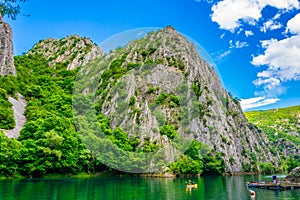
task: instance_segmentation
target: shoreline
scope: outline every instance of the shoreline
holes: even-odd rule
[[[234,176],[255,175],[262,175],[264,174],[254,172],[230,172],[219,174],[194,174],[196,175],[188,174],[176,174],[178,175],[169,172],[165,173],[161,173],[139,174],[122,173],[104,172],[98,172],[96,173],[89,173],[67,174],[49,174],[44,176],[38,177],[28,177],[19,175],[17,176],[0,176],[0,180],[4,180],[15,179],[15,180],[22,179],[47,179],[74,178],[94,178],[103,176],[104,177],[115,177],[133,177],[152,178],[199,178],[202,176],[225,176],[223,177]]]

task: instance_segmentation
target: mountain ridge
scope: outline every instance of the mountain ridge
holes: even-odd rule
[[[249,125],[244,116],[238,102],[234,100],[222,86],[217,75],[211,67],[203,60],[199,58],[195,48],[192,44],[171,27],[167,27],[157,32],[151,33],[142,39],[133,41],[124,47],[105,55],[99,63],[99,73],[92,74],[91,77],[98,77],[104,74],[109,74],[106,80],[109,84],[104,84],[103,80],[90,80],[100,83],[100,90],[97,90],[98,110],[111,119],[111,123],[114,124],[111,104],[118,106],[118,102],[114,101],[117,97],[110,94],[111,88],[115,82],[133,68],[141,68],[146,64],[151,64],[155,67],[149,73],[154,76],[142,80],[154,88],[158,86],[151,82],[152,79],[158,80],[160,76],[165,76],[167,83],[172,80],[163,74],[163,70],[168,71],[168,75],[178,73],[187,78],[187,84],[189,89],[194,88],[197,98],[196,102],[201,110],[201,116],[190,125],[190,129],[195,132],[194,139],[209,146],[213,150],[222,154],[226,167],[226,172],[241,172],[245,168],[252,165],[254,160],[261,162],[266,161],[277,165],[279,159],[276,153],[272,154],[269,149],[270,148],[265,135],[259,132],[256,128]],[[150,99],[148,99],[146,91],[136,86],[134,79],[129,77],[126,83],[129,91],[125,99],[135,98],[134,107],[141,113],[150,111],[149,106],[143,107],[142,98],[133,94],[138,93],[143,94],[148,105],[153,103],[153,97],[148,95]],[[156,95],[161,95],[163,90],[169,95],[171,94],[167,86],[162,83]],[[155,121],[151,120],[140,126],[142,130],[146,130],[147,125],[162,129],[155,125]],[[164,109],[165,116],[171,115],[171,109]],[[171,83],[179,86],[174,78]],[[86,74],[89,70],[89,66],[86,66]],[[153,75],[156,71],[162,69],[162,71]],[[121,123],[125,124],[128,119],[126,119]],[[136,119],[136,113],[132,119]],[[259,168],[258,164],[254,164],[255,166]],[[104,62],[106,66],[101,66]],[[155,136],[149,140],[154,140]],[[118,76],[117,80],[113,77]],[[156,117],[152,115],[151,119]],[[179,131],[181,127],[177,127]]]
[[[102,56],[103,52],[95,43],[93,43],[91,39],[85,37],[81,37],[75,34],[75,35],[68,36],[58,40],[58,39],[49,38],[47,39],[41,40],[30,49],[26,54],[29,55],[39,55],[43,56],[47,60],[49,65],[54,66],[58,63],[62,63],[66,65],[68,70],[73,70],[79,66],[84,65],[93,60],[97,58]]]
[[[0,84],[4,96],[11,95],[20,92],[27,101],[25,115],[27,120],[18,140],[8,139],[0,133],[0,138],[3,142],[3,150],[13,158],[4,162],[0,169],[0,174],[5,175],[21,174],[27,176],[42,176],[53,173],[74,173],[84,171],[88,173],[116,169],[122,171],[141,172],[145,163],[142,157],[134,157],[136,162],[126,159],[128,155],[158,155],[146,163],[146,172],[155,172],[158,168],[159,173],[170,172],[177,174],[264,172],[272,173],[276,171],[285,170],[282,158],[276,148],[270,144],[265,134],[252,124],[248,123],[240,107],[238,100],[233,98],[223,87],[214,69],[199,57],[195,47],[172,27],[167,27],[159,31],[150,33],[143,38],[131,42],[106,54],[99,54],[85,64],[80,64],[72,70],[68,66],[81,48],[75,48],[75,54],[63,47],[68,41],[61,43],[65,38],[58,40],[49,40],[50,45],[42,46],[47,39],[38,43],[27,54],[15,57],[18,81],[1,79],[4,84]],[[105,162],[112,157],[106,150],[115,150],[125,157]],[[59,54],[64,55],[64,60],[55,61]],[[103,146],[97,150],[97,141],[102,141]],[[77,37],[69,36],[71,45]],[[160,159],[171,164],[159,164]],[[97,123],[90,126],[88,119]],[[104,150],[101,154],[94,153],[100,149]],[[95,145],[96,149],[89,147],[90,143]]]

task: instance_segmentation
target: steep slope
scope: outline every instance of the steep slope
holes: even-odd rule
[[[14,116],[15,126],[13,129],[7,130],[3,130],[4,133],[7,137],[12,138],[18,138],[23,127],[26,121],[26,119],[24,115],[26,104],[26,102],[24,98],[21,94],[18,93],[18,98],[16,99],[12,97],[9,97],[9,102],[13,105],[12,109],[13,109]]]
[[[13,50],[12,39],[12,31],[10,26],[2,20],[2,17],[0,13],[0,75],[10,75],[8,74],[16,75],[16,71],[15,69],[13,56],[14,56]]]
[[[60,63],[65,64],[68,70],[73,70],[79,66],[84,65],[93,60],[99,57],[103,54],[102,50],[88,38],[83,38],[77,35],[74,35],[63,38],[59,40],[55,39],[51,39],[51,38],[43,40],[36,44],[34,46],[26,55],[40,55],[44,57],[48,62],[49,66],[55,66],[56,63]]]
[[[73,70],[79,66],[87,63],[101,56],[102,54],[102,50],[88,38],[84,38],[75,35],[58,40],[52,39],[48,39],[38,42],[26,55],[34,57],[38,56],[42,57],[47,61],[49,66],[53,66],[57,67],[56,64],[60,64],[68,70]],[[11,118],[11,112],[7,105],[7,101],[1,105],[0,104],[0,109],[6,111],[3,111],[0,117],[1,119],[0,128],[3,128],[4,133],[9,137],[17,138],[25,122],[24,111],[26,103],[21,94],[15,94],[15,89],[8,94],[20,98],[8,97],[13,106],[14,119]],[[0,75],[12,74],[16,75],[13,56],[12,45],[12,32],[9,25],[3,22],[0,17],[0,70],[1,68]],[[11,82],[10,78],[5,77],[0,82],[0,88],[5,90],[10,87],[16,87],[17,84]],[[10,86],[7,84],[13,84]]]
[[[258,127],[262,130],[267,134],[270,141],[287,157],[295,155],[300,155],[300,106],[293,106],[293,107],[274,109],[269,110],[253,111],[246,112],[245,115],[251,124],[252,123]]]
[[[223,87],[215,71],[203,60],[199,57],[195,48],[191,43],[170,26],[160,31],[148,34],[145,38],[130,42],[126,47],[117,49],[99,60],[82,68],[77,80],[78,84],[76,90],[88,96],[96,94],[98,119],[105,123],[101,127],[105,135],[112,135],[115,139],[119,133],[127,134],[127,138],[131,138],[128,144],[130,151],[144,151],[146,143],[159,148],[165,147],[166,160],[173,161],[177,152],[170,148],[173,139],[179,134],[179,140],[188,139],[198,141],[209,146],[211,155],[220,155],[219,159],[224,160],[226,172],[259,171],[260,163],[268,163],[277,167],[279,158],[275,149],[271,154],[267,136],[252,125],[248,123],[237,100],[233,99]],[[90,113],[82,111],[82,106],[73,101],[78,115]],[[83,138],[83,141],[97,137],[97,132],[90,138]],[[121,149],[124,145],[113,140]],[[81,124],[77,126],[78,130],[85,125]],[[204,152],[199,156],[204,158]]]

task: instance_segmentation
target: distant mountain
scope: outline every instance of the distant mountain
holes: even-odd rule
[[[266,133],[273,146],[275,146],[287,157],[294,155],[300,155],[300,106],[293,106],[293,107],[274,109],[269,110],[251,111],[244,113],[249,122],[256,126],[262,130]]]

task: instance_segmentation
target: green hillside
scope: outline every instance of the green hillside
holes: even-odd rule
[[[246,112],[245,115],[249,122],[253,124],[259,128],[267,134],[268,138],[274,147],[280,151],[282,157],[286,158],[287,170],[289,171],[295,167],[299,166],[300,160],[300,113],[300,106],[293,106],[293,107],[274,109],[269,110],[253,111]]]
[[[281,138],[285,140],[293,143],[300,148],[300,106],[295,106],[293,107],[275,109],[263,111],[250,111],[245,113],[247,119],[262,130],[267,134],[270,140],[274,142]]]
[[[288,159],[281,157],[276,146],[272,147],[265,134],[247,122],[238,103],[223,89],[214,71],[199,58],[193,46],[170,27],[162,31],[149,34],[146,38],[131,42],[127,47],[117,49],[101,56],[101,52],[95,47],[81,45],[86,39],[69,38],[60,42],[49,40],[43,41],[27,54],[13,58],[18,76],[0,76],[0,148],[0,176],[18,176],[37,177],[53,174],[62,174],[93,173],[107,171],[113,172],[130,170],[135,171],[156,167],[163,172],[171,172],[175,174],[220,174],[226,172],[247,172],[270,173],[281,172],[296,166],[298,163],[296,155]],[[299,107],[292,112],[282,111],[247,112],[246,115],[252,123],[266,132],[272,143],[280,147],[281,153],[285,155],[300,146],[299,135]],[[16,126],[12,104],[8,101],[8,97],[18,98],[18,92],[24,97],[27,103],[25,111],[26,122],[16,139],[6,137],[7,131]],[[86,56],[94,61],[77,68],[68,67],[73,62],[78,52],[89,54],[93,48],[99,57],[94,60],[93,56]],[[62,55],[62,46],[68,43],[73,44],[75,51],[68,50]],[[147,155],[156,153],[151,162],[145,162]],[[186,150],[179,155],[173,145]],[[159,161],[165,159],[178,158],[166,164]],[[112,152],[116,153],[121,162],[112,159]],[[176,51],[173,55],[169,46],[174,46]],[[186,145],[185,138],[189,138],[190,145]],[[277,112],[276,117],[266,112]],[[126,156],[134,159],[134,165]],[[193,112],[188,113],[190,104]],[[178,52],[183,53],[182,57],[178,56]],[[90,94],[94,89],[96,94]],[[85,78],[85,74],[92,75]]]

